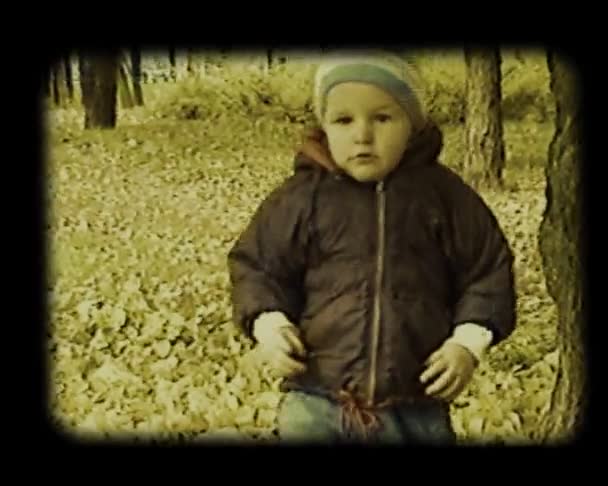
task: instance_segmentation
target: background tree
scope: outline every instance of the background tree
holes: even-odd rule
[[[50,89],[53,102],[55,106],[60,106],[60,97],[58,79],[58,68],[57,63],[53,63],[50,68]]]
[[[43,89],[42,93],[47,99],[51,97],[51,90],[52,66],[49,66],[48,69],[44,69],[43,74]]]
[[[117,51],[103,54],[84,53],[79,52],[79,63],[82,98],[85,111],[85,119],[84,123],[85,129],[100,128],[112,128],[116,126],[117,108],[117,77],[119,56]]]
[[[465,129],[466,145],[463,170],[463,175],[468,183],[477,188],[481,186],[490,187],[502,187],[502,175],[505,164],[505,160],[501,106],[501,57],[499,49],[477,48],[466,47],[464,52],[466,69],[466,80],[465,97],[466,101],[465,118]]]
[[[186,71],[189,76],[194,75],[195,71],[195,61],[194,59],[195,53],[193,49],[189,47],[186,51]]]
[[[131,59],[131,66],[133,85],[134,100],[136,105],[143,106],[144,104],[143,94],[141,84],[141,51],[139,47],[132,47],[130,51]]]
[[[124,108],[132,108],[135,104],[129,81],[130,77],[128,71],[127,64],[125,56],[121,54],[118,65],[118,90],[120,101],[121,106]]]
[[[65,55],[63,54],[51,65],[51,89],[54,105],[62,107],[66,105],[70,97],[67,78],[67,71],[65,63]]]
[[[582,129],[582,119],[578,80],[574,67],[550,50],[547,58],[552,90],[556,105],[556,130],[549,148],[546,170],[547,184],[546,191],[547,203],[539,233],[539,245],[549,293],[556,302],[558,313],[557,343],[559,354],[559,363],[556,383],[552,395],[550,407],[539,428],[538,437],[541,441],[570,440],[582,424],[587,398],[587,383],[583,344],[587,306],[585,289],[583,284],[587,241],[582,223],[584,219],[582,172],[583,162]]]
[[[275,63],[278,64],[285,64],[287,61],[287,57],[283,55],[283,56],[277,54],[277,50],[275,49],[268,49],[266,50],[267,60],[267,68],[270,69]]]
[[[74,98],[73,75],[72,71],[71,56],[69,52],[63,56],[64,73],[67,91],[68,100],[72,101]]]
[[[209,57],[209,53],[196,50],[190,48],[187,53],[187,71],[189,75],[200,76],[205,76],[207,72],[207,65]]]
[[[176,79],[176,50],[175,46],[170,46],[169,49],[170,72],[170,76],[171,80],[175,81]]]

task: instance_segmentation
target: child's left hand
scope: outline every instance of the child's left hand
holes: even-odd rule
[[[462,345],[452,342],[448,340],[425,361],[426,369],[420,376],[420,381],[424,384],[430,381],[434,380],[432,384],[426,388],[426,394],[432,396],[442,399],[449,402],[456,398],[470,381],[477,366],[477,361],[474,355]]]

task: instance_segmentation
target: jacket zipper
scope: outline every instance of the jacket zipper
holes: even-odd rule
[[[376,380],[377,355],[378,349],[380,327],[381,309],[380,304],[384,265],[385,239],[385,200],[384,181],[379,181],[376,187],[377,198],[378,234],[378,246],[376,268],[376,275],[374,297],[374,305],[372,327],[372,336],[371,359],[369,382],[369,406],[373,405],[374,399]]]

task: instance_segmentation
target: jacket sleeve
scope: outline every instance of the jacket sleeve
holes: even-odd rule
[[[282,312],[297,326],[303,300],[302,289],[302,282],[306,260],[308,189],[301,176],[293,176],[276,189],[260,204],[249,223],[235,243],[228,255],[228,264],[231,288],[231,298],[234,322],[249,338],[254,339],[252,333],[252,323],[263,312],[277,311]]]
[[[514,255],[496,217],[478,194],[456,175],[456,182],[452,194],[449,211],[450,240],[448,255],[454,281],[455,298],[454,317],[454,326],[466,323],[474,323],[484,326],[492,332],[492,339],[490,345],[494,345],[508,337],[514,330],[516,322],[516,298],[513,269]]]

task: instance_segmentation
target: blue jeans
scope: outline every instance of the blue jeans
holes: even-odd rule
[[[456,436],[453,430],[448,409],[439,405],[419,404],[403,405],[390,410],[383,410],[377,413],[382,427],[371,437],[366,439],[360,434],[350,429],[344,430],[340,413],[340,405],[320,396],[297,391],[289,391],[284,397],[278,410],[278,431],[280,440],[286,444],[365,443],[408,445],[412,444],[425,445],[455,445]]]

